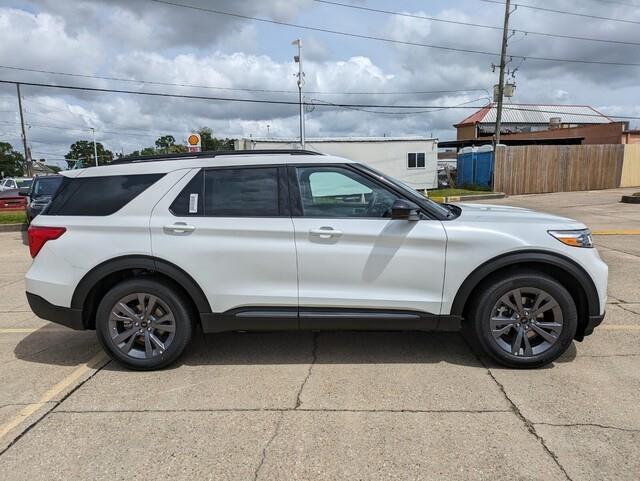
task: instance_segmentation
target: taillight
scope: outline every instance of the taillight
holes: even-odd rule
[[[28,230],[28,239],[31,258],[35,258],[41,249],[47,241],[57,239],[65,233],[66,229],[67,228],[61,227],[30,226]]]

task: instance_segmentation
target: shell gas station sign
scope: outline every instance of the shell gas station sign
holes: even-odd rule
[[[189,153],[190,152],[200,152],[201,150],[201,139],[200,135],[196,133],[193,133],[188,136],[187,141],[187,145]]]

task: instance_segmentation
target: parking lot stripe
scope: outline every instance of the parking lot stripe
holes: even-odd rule
[[[596,332],[598,329],[613,330],[626,330],[631,331],[640,330],[640,325],[621,325],[605,324],[596,328]]]
[[[43,326],[38,328],[0,328],[0,334],[26,333],[30,333],[34,332],[39,331],[44,328],[46,332],[51,331],[56,331],[58,332],[67,330],[68,331],[69,329],[62,328],[58,329],[54,328],[48,328],[47,326]]]
[[[15,417],[0,427],[0,440],[36,412],[43,406],[54,399],[58,395],[82,377],[89,372],[99,368],[107,359],[107,355],[101,351],[94,356],[88,361],[77,368],[62,380],[47,391],[37,402],[26,405]]]
[[[640,229],[612,229],[606,230],[592,230],[592,235],[640,235]]]

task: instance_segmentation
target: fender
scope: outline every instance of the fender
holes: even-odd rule
[[[193,278],[183,270],[171,263],[155,257],[140,255],[132,255],[114,258],[106,261],[91,269],[81,280],[75,290],[71,302],[71,309],[82,309],[89,293],[104,277],[119,271],[131,269],[142,269],[163,274],[170,278],[184,288],[191,297],[200,313],[212,313],[211,308],[203,291]]]
[[[502,268],[522,263],[535,263],[549,265],[561,269],[575,279],[585,293],[589,316],[598,316],[600,312],[599,299],[595,285],[586,271],[573,260],[562,255],[546,251],[530,250],[524,250],[504,254],[489,260],[478,267],[467,277],[458,290],[452,304],[451,315],[462,315],[465,304],[473,291],[485,277]]]

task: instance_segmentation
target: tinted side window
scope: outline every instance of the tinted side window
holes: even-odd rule
[[[297,167],[296,169],[303,213],[304,216],[319,217],[362,217],[375,218],[390,217],[392,204],[399,197],[394,193],[389,191],[361,175],[348,169],[328,167]]]
[[[204,173],[201,169],[192,179],[176,198],[171,205],[170,208],[171,213],[177,216],[200,216],[204,215],[204,194]]]
[[[165,174],[143,174],[141,175],[130,175],[78,178],[65,178],[53,199],[47,210],[45,215],[90,216],[106,216],[115,213],[140,194]]]
[[[206,216],[245,217],[274,217],[279,215],[278,167],[253,168],[215,169],[206,170],[204,176],[204,212]]]

